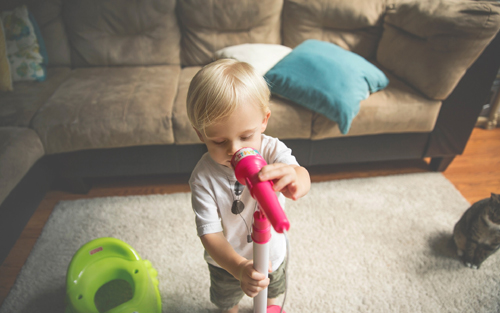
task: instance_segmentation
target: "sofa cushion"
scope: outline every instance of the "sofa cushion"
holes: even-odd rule
[[[386,0],[363,0],[341,1],[306,0],[285,0],[283,11],[283,44],[293,48],[308,39],[315,39],[334,43],[347,50],[352,51],[368,59],[373,59],[382,30],[382,20],[386,10]]]
[[[29,1],[28,10],[33,14],[40,29],[47,53],[49,66],[71,66],[70,51],[70,47],[62,15],[63,0],[45,0],[43,1]]]
[[[375,66],[360,56],[331,43],[311,39],[305,41],[297,47],[266,74],[265,78],[269,81],[272,93],[293,101],[313,111],[324,115],[337,123],[342,133],[347,134],[352,120],[359,111],[359,103],[373,93],[385,88],[388,83],[387,77]]]
[[[42,82],[18,82],[14,83],[14,91],[8,92],[0,92],[0,126],[21,126],[28,127],[33,117],[37,111],[52,95],[55,91],[69,75],[71,70],[65,66],[60,68],[48,68],[46,81]]]
[[[68,78],[38,112],[33,119],[32,126],[39,135],[45,148],[47,154],[51,154],[86,149],[123,147],[140,145],[169,144],[174,142],[171,121],[172,109],[176,93],[180,70],[180,66],[156,66],[152,67],[115,67],[81,68],[73,70]]]
[[[313,118],[312,135],[313,140],[325,139],[343,136],[355,136],[396,133],[431,132],[433,129],[441,107],[441,101],[433,100],[429,99],[388,72],[384,71],[390,82],[386,88],[378,92],[371,95],[368,99],[361,101],[359,112],[352,122],[350,130],[348,134],[342,135],[337,127],[336,123],[317,113]]]
[[[145,65],[180,65],[179,53],[180,49],[180,33],[175,12],[176,0],[149,0],[125,3],[121,0],[75,0],[64,2],[63,15],[72,49],[72,60],[74,66]]]
[[[283,0],[244,1],[222,0],[207,1],[203,0],[186,0],[178,2],[179,21],[182,25],[181,61],[183,65],[191,66],[198,65],[204,65],[213,60],[214,53],[221,48],[246,43],[258,43],[281,44],[280,23]]]
[[[313,112],[288,100],[277,97],[272,97],[270,101],[271,117],[269,120],[265,133],[270,136],[276,137],[282,139],[311,139],[311,128],[313,117]]]
[[[41,158],[44,154],[44,150],[41,142],[38,136],[33,130],[22,127],[0,127],[0,204],[4,200],[21,180],[37,160]]]
[[[486,1],[439,1],[425,0],[398,4],[387,12],[385,18],[383,35],[380,41],[377,53],[377,61],[397,76],[413,86],[431,99],[443,100],[450,94],[468,68],[477,58],[498,31],[500,27],[500,4]]]
[[[270,102],[270,108],[272,113],[265,134],[282,139],[309,139],[311,136],[311,127],[313,112],[286,100],[273,97]],[[183,69],[180,76],[179,87],[173,111],[173,124],[176,144],[200,144],[201,142],[192,127],[188,118],[186,106],[187,94],[191,80],[202,67],[196,66],[194,67],[187,67]]]
[[[191,80],[202,67],[198,66],[191,67],[187,67],[182,69],[180,76],[177,93],[172,115],[172,119],[175,141],[176,144],[194,144],[201,143],[188,118],[186,105],[187,101],[187,94]]]

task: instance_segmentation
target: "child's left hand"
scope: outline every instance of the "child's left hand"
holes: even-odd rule
[[[285,197],[296,200],[306,194],[309,190],[310,184],[310,180],[308,172],[303,168],[295,165],[291,165],[280,163],[275,163],[264,166],[259,173],[259,178],[263,181],[272,180],[274,184],[273,190],[282,192]]]

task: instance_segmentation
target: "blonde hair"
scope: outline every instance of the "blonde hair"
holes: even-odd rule
[[[233,59],[221,59],[207,65],[200,70],[191,81],[187,97],[187,113],[192,126],[198,130],[203,130],[207,127],[223,120],[228,117],[233,113],[237,106],[247,102],[258,105],[265,115],[269,112],[269,106],[270,90],[264,78],[256,73],[253,67],[247,63],[237,61]]]

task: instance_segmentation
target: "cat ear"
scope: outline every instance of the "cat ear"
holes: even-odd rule
[[[491,193],[491,198],[493,202],[500,203],[500,194]]]

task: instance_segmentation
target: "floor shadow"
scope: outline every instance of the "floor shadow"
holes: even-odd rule
[[[189,312],[196,313],[218,313],[221,311],[208,301],[204,302],[204,300],[196,299],[196,295],[190,293],[190,296],[186,297],[186,294],[176,293],[178,292],[170,293],[161,293],[161,289],[160,291],[162,299],[162,312],[170,312],[185,313]]]
[[[456,246],[454,242],[452,234],[447,232],[439,232],[430,237],[429,241],[429,245],[431,249],[433,255],[440,258],[451,259],[459,260],[458,256],[456,252]]]
[[[430,252],[426,261],[416,265],[416,270],[419,275],[435,275],[436,272],[453,272],[462,270],[464,267],[456,253],[455,244],[451,233],[445,232],[438,232],[431,235],[428,240],[428,244],[430,249]]]
[[[54,289],[48,288],[38,295],[28,303],[25,304],[25,305],[19,313],[24,312],[26,313],[31,312],[65,312],[65,299],[66,289],[64,285],[62,285]]]
[[[222,311],[218,308],[208,300],[196,299],[196,294],[189,294],[189,297],[185,294],[179,293],[162,293],[162,312],[189,313],[218,313]],[[249,303],[245,297],[239,305],[239,313],[254,313],[253,306],[249,308]]]

